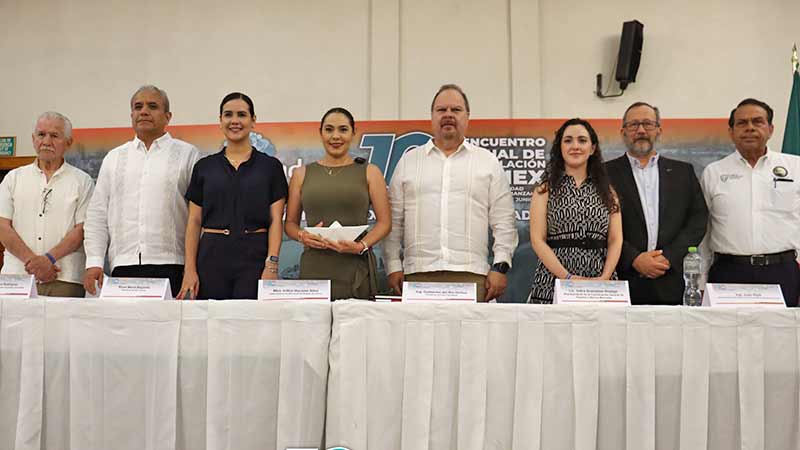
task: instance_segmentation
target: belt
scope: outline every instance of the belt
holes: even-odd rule
[[[744,264],[754,266],[765,266],[788,262],[795,260],[796,256],[795,250],[788,250],[786,251],[768,254],[744,255],[735,255],[715,253],[715,261],[720,261],[738,264]]]
[[[227,229],[202,228],[202,233],[207,233],[229,235],[231,234],[231,230]],[[261,228],[254,230],[245,230],[241,233],[243,234],[267,233],[269,229],[265,228]]]
[[[595,249],[602,249],[607,248],[607,240],[603,239],[557,239],[553,240],[546,240],[547,244],[552,248],[572,248]]]

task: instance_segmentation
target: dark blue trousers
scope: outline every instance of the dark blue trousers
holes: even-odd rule
[[[795,260],[766,266],[756,266],[720,260],[714,262],[709,272],[708,282],[715,283],[775,284],[779,284],[788,307],[797,307],[800,294],[800,268]]]
[[[198,298],[223,300],[230,299],[257,299],[258,282],[264,269],[267,255],[267,233],[258,233],[234,235],[227,235],[211,233],[204,233],[200,240],[198,249],[197,266],[200,285]]]

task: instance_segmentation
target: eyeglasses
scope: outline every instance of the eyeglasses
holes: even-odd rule
[[[638,130],[639,126],[641,126],[647,131],[652,131],[659,127],[659,122],[646,120],[641,122],[635,121],[627,122],[623,124],[623,128],[630,132],[634,132]]]
[[[45,214],[47,209],[49,205],[49,199],[50,195],[52,192],[52,188],[44,188],[42,192],[42,208],[41,215]]]

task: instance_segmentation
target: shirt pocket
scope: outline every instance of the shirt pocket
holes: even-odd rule
[[[770,208],[776,211],[789,212],[793,212],[800,208],[800,193],[798,190],[798,183],[794,181],[787,182],[775,182],[773,189],[770,190],[769,201]]]
[[[70,228],[75,225],[75,215],[77,211],[79,197],[77,193],[71,192],[59,199],[59,205],[56,206],[60,210],[59,215],[63,218],[65,227]]]

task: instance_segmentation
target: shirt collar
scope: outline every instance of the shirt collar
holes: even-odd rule
[[[426,155],[430,155],[431,152],[435,149],[444,154],[434,143],[433,137],[431,138],[426,145],[425,152],[426,150]],[[464,138],[459,146],[456,151],[451,154],[451,156],[457,154],[463,150],[466,151],[467,149],[467,145],[466,138]]]
[[[172,138],[169,132],[166,133],[152,142],[151,149],[156,148],[160,148],[166,145]],[[135,136],[133,140],[134,145],[136,149],[145,148],[144,142],[137,137],[139,136]]]
[[[256,164],[256,159],[261,157],[259,155],[260,152],[253,146],[251,146],[252,152],[250,158],[242,162],[239,167],[240,171],[244,167],[248,167],[253,164]],[[233,171],[233,166],[227,158],[226,155],[226,151],[227,147],[223,147],[220,151],[214,154],[214,157],[218,158],[219,161],[227,167],[230,167]]]
[[[59,168],[53,173],[52,178],[54,178],[62,173],[68,165],[68,164],[65,159]],[[34,168],[41,174],[44,174],[44,172],[39,166],[39,162],[38,158],[36,158],[33,163]]]
[[[624,154],[627,156],[630,163],[632,167],[635,167],[641,169],[646,169],[652,167],[657,167],[658,163],[659,156],[657,152],[652,156],[650,158],[647,166],[643,167],[638,159],[634,157],[627,152]]]
[[[559,183],[560,185],[569,184],[573,186],[573,187],[577,187],[577,182],[573,176],[566,173],[564,173]],[[583,188],[587,185],[592,184],[593,178],[590,173],[587,173],[587,176],[579,188]]]
[[[760,165],[766,164],[771,152],[767,146],[765,154],[760,157],[759,158],[756,163],[756,167]],[[754,169],[755,167],[751,167],[749,163],[745,157],[741,153],[738,149],[735,149],[735,154],[738,160],[742,163]]]

